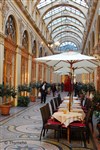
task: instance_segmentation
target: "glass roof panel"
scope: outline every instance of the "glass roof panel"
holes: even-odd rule
[[[72,1],[81,5],[87,8],[88,8],[88,6],[86,2],[84,1],[86,0],[69,0]]]
[[[60,51],[75,50],[78,50],[78,48],[76,44],[72,42],[68,41],[70,42],[65,42],[60,45],[58,49]]]
[[[63,29],[67,30],[65,29],[69,30],[67,29],[72,29],[79,32],[81,31],[76,28],[76,27],[68,25],[69,26],[65,25],[63,26],[61,26],[54,30],[53,33],[57,32],[58,31],[62,31]]]
[[[46,18],[51,17],[56,14],[61,13],[61,15],[63,15],[67,13],[73,13],[84,18],[86,17],[80,12],[82,11],[80,11],[75,8],[67,6],[60,6],[51,10],[47,13],[46,14],[43,18],[44,19],[48,19]]]
[[[38,10],[39,9],[46,6],[47,5],[48,5],[58,0],[40,0],[39,4],[37,6]],[[86,0],[70,0],[68,1],[72,1],[78,4],[87,8],[88,8],[88,6],[85,1]],[[63,1],[67,2],[66,1],[66,0],[62,0]],[[61,1],[61,0],[60,0],[60,1]]]
[[[74,39],[74,38],[80,41],[81,43],[82,38],[76,33],[79,32],[84,34],[84,29],[83,29],[85,25],[85,18],[86,20],[84,13],[81,12],[81,11],[83,7],[87,8],[84,10],[86,10],[85,15],[88,11],[88,6],[86,2],[86,0],[38,0],[40,1],[37,6],[37,7],[39,10],[41,15],[44,14],[45,11],[49,10],[44,16],[43,18],[46,25],[51,34],[50,35],[51,40],[53,38],[55,42],[59,39],[62,41],[62,40],[65,36],[68,37],[70,36],[69,40],[61,44],[59,48],[60,48],[61,52],[63,50],[73,49],[71,50],[78,50],[77,40],[75,44]],[[72,2],[72,8],[70,4],[70,3],[67,4],[69,5],[61,5],[67,2],[71,2]],[[78,18],[79,15],[80,21]],[[55,29],[55,30],[52,29],[56,28]],[[60,5],[56,5],[57,4],[58,4]],[[54,6],[55,4],[55,7],[52,6]],[[51,8],[53,9],[48,9]],[[43,13],[42,11],[43,9]],[[78,31],[76,32],[74,31]],[[77,7],[74,7],[75,6]]]
[[[61,22],[61,24],[66,23],[71,23],[72,22],[76,24],[77,25],[82,26],[84,25],[80,24],[82,23],[77,20],[73,18],[69,17],[61,17],[57,19],[53,21],[51,21],[53,22],[49,24],[48,27],[49,28],[52,26],[57,24]]]
[[[47,5],[52,4],[50,3],[57,1],[55,0],[41,0],[39,4],[37,6],[38,10],[39,9],[46,6]]]
[[[78,38],[79,38],[81,37],[77,34],[73,32],[62,32],[58,34],[58,36],[57,34],[55,38],[61,37],[62,39],[63,35],[64,37],[66,33],[66,36],[73,35]]]

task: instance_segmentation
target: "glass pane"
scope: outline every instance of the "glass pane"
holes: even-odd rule
[[[51,10],[47,13],[46,14],[43,18],[44,19],[48,19],[46,18],[51,17],[56,14],[61,13],[59,14],[63,15],[67,13],[73,13],[84,18],[85,18],[84,14],[80,13],[82,12],[80,11],[75,8],[67,6],[59,6],[61,7],[57,7]]]
[[[70,42],[65,42],[60,45],[59,47],[59,51],[63,51],[72,50],[78,50],[78,48],[75,43],[68,41]]]

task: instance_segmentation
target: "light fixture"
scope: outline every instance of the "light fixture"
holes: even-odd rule
[[[57,40],[54,44],[57,46],[61,45],[60,44],[59,40],[58,42]]]

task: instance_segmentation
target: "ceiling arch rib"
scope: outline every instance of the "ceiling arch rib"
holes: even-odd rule
[[[73,19],[71,17],[69,20],[65,18],[63,21],[60,17],[58,21],[56,20],[52,22],[53,26],[52,24],[52,30],[53,30],[59,26],[62,25],[69,25],[73,26],[77,28],[83,33],[84,29],[83,27],[79,26],[80,22],[77,23],[77,22],[78,21],[76,20],[73,21]],[[48,28],[50,31],[51,24],[49,24]],[[76,21],[76,22],[74,22],[75,21]]]
[[[60,43],[61,39],[65,36],[68,37],[72,37],[76,39],[77,39],[77,42],[78,40],[81,45],[81,39],[74,33],[70,32],[66,33],[68,32],[62,32],[56,36],[54,40],[53,38],[54,42],[59,41]],[[60,41],[59,40],[60,38]]]
[[[81,48],[81,43],[74,35],[70,34],[71,35],[63,35],[62,37],[58,37],[57,40],[61,45],[62,41],[71,41],[75,42],[78,46],[79,47]]]
[[[78,44],[76,45],[80,45],[80,43],[77,38],[76,38],[73,36],[72,35],[68,36],[65,35],[65,36],[58,38],[57,41],[62,41],[60,42],[70,40],[75,42],[76,43]]]
[[[47,13],[49,14],[44,15],[43,19],[45,20],[46,24],[47,24],[52,20],[55,18],[60,17],[64,16],[62,17],[66,16],[73,17],[73,18],[77,18],[79,21],[80,19],[80,21],[83,25],[84,26],[86,19],[72,12],[65,11],[67,12],[58,10],[62,8],[60,7],[56,8],[58,9],[52,9],[52,11],[50,11]],[[47,15],[48,17],[45,16]]]
[[[60,30],[65,29],[68,27],[71,29],[72,29],[82,34],[83,35],[82,31],[76,26],[69,24],[62,24],[64,25],[60,24],[59,26],[55,26],[57,27],[53,29],[52,30],[50,34],[52,34]]]
[[[69,49],[74,50],[76,51],[77,49],[77,52],[79,48],[78,47],[73,41],[66,41],[68,42],[64,41],[66,42],[62,42],[59,47],[58,50],[60,51],[64,50],[62,51],[71,50]]]
[[[58,0],[34,0],[35,6],[37,5],[37,7],[38,9],[42,9],[46,7],[50,4]],[[87,0],[82,0],[80,1],[80,0],[69,0],[69,1],[67,0],[67,2],[71,1],[72,3],[74,2],[75,3],[80,5],[80,7],[83,7],[83,8],[85,7],[88,8],[88,3]],[[61,0],[59,0],[61,2]],[[65,2],[65,0],[64,1]],[[63,1],[63,0],[62,1]]]
[[[60,0],[56,0],[53,4],[52,2],[51,5],[47,5],[43,10],[42,8],[42,12],[40,9],[42,19],[46,13],[51,10],[57,7],[61,6],[64,7],[62,6],[66,7],[64,6],[68,7],[71,7],[75,9],[80,11],[86,19],[87,9],[87,8],[80,6],[76,3],[69,0],[69,3],[65,2],[61,2],[61,1],[62,0],[58,1]]]
[[[80,45],[76,41],[73,41],[73,39],[72,38],[67,39],[67,41],[65,39],[62,40],[62,43],[60,45],[62,45],[62,43],[71,42],[74,43],[77,46],[77,50],[80,50]],[[59,47],[58,49],[60,49]],[[60,47],[60,46],[59,46]]]
[[[64,35],[65,36],[67,37],[66,40],[73,43],[77,44],[78,48],[82,49],[82,39],[83,37],[86,20],[87,13],[88,11],[88,7],[85,2],[84,0],[41,0],[38,6],[37,7],[39,10],[41,15],[41,19],[43,19],[48,29],[50,34],[50,38],[48,39],[53,39],[55,43],[57,40],[58,39],[63,40]],[[67,30],[66,28],[67,26]],[[71,37],[68,37],[69,36]],[[49,41],[48,42],[49,44]],[[66,44],[66,41],[65,42]]]
[[[80,27],[84,29],[84,24],[79,20],[77,20],[79,19],[72,16],[66,15],[64,16],[60,16],[53,18],[55,19],[50,20],[50,22],[48,22],[47,27],[54,26],[55,24],[62,23],[62,24],[65,23],[73,22],[73,23],[78,25],[78,27]],[[55,23],[54,24],[54,22],[55,22]]]
[[[80,38],[82,40],[81,36],[75,32],[73,31],[64,31],[66,30],[58,32],[55,34],[54,34],[52,38],[54,39],[59,35],[60,37],[60,34],[65,33],[63,34],[67,33],[70,33],[76,35],[76,37]]]

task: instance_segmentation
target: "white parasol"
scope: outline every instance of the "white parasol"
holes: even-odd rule
[[[62,67],[66,68],[66,72],[67,70],[67,68],[69,68],[71,73],[71,75],[73,74],[73,67],[74,69],[76,68],[78,69],[80,67],[93,67],[91,68],[97,67],[97,63],[95,62],[96,58],[91,56],[84,55],[77,52],[71,51],[69,51],[67,52],[54,55],[48,56],[37,58],[36,57],[36,61],[43,62],[41,63],[46,63],[47,65],[55,67],[59,69],[60,68],[64,68]],[[73,100],[72,96],[74,95],[72,94],[71,93],[70,104],[71,106],[71,101]],[[72,80],[72,76],[71,76],[71,77]],[[69,109],[70,111],[70,108]]]

